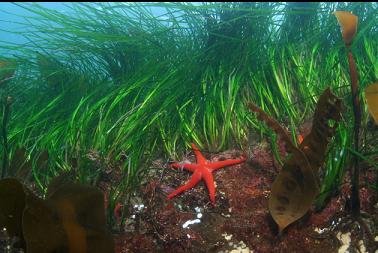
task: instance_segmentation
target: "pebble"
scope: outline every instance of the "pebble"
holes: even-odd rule
[[[202,221],[200,219],[197,219],[193,220],[189,220],[185,222],[182,226],[184,228],[188,228],[189,225],[193,225],[194,224],[199,223]]]
[[[317,227],[313,230],[319,234],[321,234],[328,230],[328,228],[322,228],[324,229],[318,228]]]
[[[222,235],[227,241],[231,240],[233,235],[229,235],[226,233],[222,234]]]
[[[366,248],[362,240],[359,240],[358,244],[359,248],[359,252],[362,253],[368,253],[366,250]]]
[[[134,205],[134,209],[137,209],[139,211],[143,210],[145,207],[145,205],[143,204],[139,204],[141,205]]]
[[[338,232],[337,235],[337,237],[342,244],[338,251],[338,253],[349,253],[348,249],[350,245],[351,239],[351,234],[350,232],[343,234],[340,232]]]

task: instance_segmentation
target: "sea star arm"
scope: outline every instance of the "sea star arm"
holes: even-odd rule
[[[214,162],[208,165],[210,170],[213,171],[224,167],[233,165],[245,162],[246,159],[244,158],[242,159],[235,159],[222,161]]]
[[[209,173],[204,173],[203,176],[205,182],[207,186],[212,204],[215,205],[215,187],[213,175],[212,176],[211,172],[207,172]]]
[[[198,170],[196,170],[193,174],[191,178],[188,183],[180,187],[170,194],[169,194],[167,198],[170,199],[174,197],[184,191],[190,189],[196,185],[202,178],[202,173]]]
[[[196,164],[187,164],[173,163],[175,164],[171,164],[171,167],[178,169],[180,168],[184,168],[191,172],[194,172],[198,167],[198,165]]]
[[[194,149],[195,156],[196,154],[196,159],[198,164],[204,164],[206,163],[206,159],[202,154],[195,144],[193,143],[191,144],[193,151]]]

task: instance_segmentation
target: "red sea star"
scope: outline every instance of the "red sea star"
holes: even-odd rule
[[[210,197],[211,202],[215,205],[215,189],[214,180],[212,172],[216,170],[224,167],[241,163],[245,162],[246,158],[240,159],[234,159],[222,161],[214,162],[213,163],[206,161],[205,157],[201,153],[197,147],[192,143],[192,147],[194,151],[196,156],[197,164],[183,164],[175,163],[171,165],[174,168],[184,168],[194,173],[188,183],[180,187],[170,194],[167,198],[170,199],[183,192],[184,191],[194,187],[202,179],[204,179],[206,184],[209,191]]]

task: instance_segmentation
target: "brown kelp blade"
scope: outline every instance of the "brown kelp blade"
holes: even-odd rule
[[[293,144],[289,137],[287,132],[278,122],[252,103],[249,103],[248,106],[252,111],[258,113],[258,118],[264,122],[276,132],[285,143],[287,148],[288,153],[292,155],[285,163],[282,170],[273,183],[271,193],[269,200],[269,210],[273,218],[278,225],[280,233],[290,224],[303,216],[307,212],[311,205],[319,190],[316,178],[306,157],[302,151]]]
[[[97,188],[87,185],[72,183],[65,183],[60,186],[50,190],[50,195],[47,200],[40,199],[24,186],[15,178],[8,178],[0,180],[0,228],[6,227],[7,231],[11,237],[15,236],[20,239],[20,246],[25,249],[27,253],[61,253],[65,252],[70,253],[114,253],[114,242],[111,234],[106,231],[106,223],[104,205],[104,198],[102,192]]]
[[[23,232],[26,243],[26,252],[31,253],[40,253],[63,252],[68,252],[66,234],[63,225],[56,212],[56,211],[43,200],[30,194],[27,198],[26,205],[23,215]]]
[[[272,188],[272,192],[269,201],[269,209],[273,217],[279,226],[280,231],[293,222],[300,218],[309,210],[319,191],[319,180],[317,176],[318,171],[325,160],[328,144],[330,140],[334,135],[339,121],[341,117],[341,109],[342,107],[341,100],[333,94],[328,87],[319,98],[314,114],[312,128],[310,133],[303,141],[300,146],[300,150],[293,149],[293,156],[285,162],[283,169],[274,182]]]
[[[311,206],[319,191],[319,187],[317,183],[317,179],[303,153],[298,148],[289,160],[285,162],[282,170],[273,183],[269,200],[269,210],[273,218],[278,225],[280,233],[289,225],[304,216]]]
[[[258,113],[258,118],[263,121],[277,133],[286,143],[288,153],[291,155],[285,162],[282,170],[273,183],[269,203],[269,210],[273,218],[278,225],[280,232],[292,223],[299,219],[309,210],[319,191],[319,180],[317,174],[319,167],[324,163],[327,147],[330,140],[334,134],[341,116],[341,100],[333,94],[328,87],[322,94],[319,99],[315,111],[311,133],[306,137],[298,148],[292,143],[287,132],[278,122],[252,103],[248,105],[251,110]]]
[[[376,124],[378,125],[378,83],[376,83],[371,85],[370,85],[365,88],[365,97],[367,102],[368,108],[370,114],[373,118]]]
[[[21,181],[23,181],[27,180],[27,179],[31,173],[32,169],[32,161],[27,159],[27,155],[25,147],[20,147],[14,152],[10,165],[9,175],[21,179]]]
[[[300,146],[301,149],[304,153],[310,164],[314,172],[316,174],[323,163],[324,163],[327,151],[327,147],[331,139],[334,135],[338,126],[341,116],[342,103],[340,98],[333,94],[330,88],[327,88],[321,95],[318,100],[312,122],[312,128],[310,134],[306,136]]]
[[[95,253],[114,253],[115,251],[115,247],[113,237],[110,233],[105,233],[101,231],[93,230],[87,230],[87,234],[88,248],[88,252]]]
[[[51,198],[52,194],[53,194],[61,187],[67,184],[72,184],[75,182],[76,172],[73,170],[68,170],[70,171],[66,171],[60,172],[60,174],[59,175],[55,177],[50,181],[46,191],[46,198],[49,199]]]
[[[23,238],[22,233],[22,214],[25,207],[25,195],[23,187],[21,183],[17,179],[13,178],[7,178],[0,180],[0,229],[5,227],[10,237],[16,236],[21,239]]]
[[[66,231],[69,249],[73,252],[110,253],[114,253],[114,243],[111,235],[106,230],[106,224],[103,193],[97,188],[92,186],[74,183],[65,183],[59,187],[55,187],[56,191],[52,191],[47,201],[57,212],[63,223],[63,226]]]
[[[92,228],[100,229],[104,229],[106,225],[105,213],[104,206],[104,199],[103,194],[98,188],[88,185],[81,184],[77,183],[67,183],[55,190],[48,199],[52,206],[54,206],[58,210],[68,209],[72,207],[75,213],[78,218],[78,222],[85,227]],[[60,214],[63,216],[68,214],[68,212]]]
[[[335,15],[337,19],[341,29],[344,42],[348,45],[350,45],[357,31],[358,17],[349,12],[341,11],[335,11],[333,14]]]
[[[27,207],[24,212],[24,232],[27,243],[27,250],[31,252],[49,253],[54,252],[83,253],[114,253],[114,243],[111,234],[106,231],[106,223],[104,205],[104,200],[102,192],[97,188],[87,185],[69,182],[64,182],[60,187],[56,185],[50,189],[48,200],[43,200],[33,197],[29,198],[27,202]]]

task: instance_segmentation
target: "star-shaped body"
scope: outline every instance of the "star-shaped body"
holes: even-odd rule
[[[213,204],[215,204],[215,188],[214,179],[212,173],[216,170],[224,167],[242,163],[247,159],[234,159],[222,161],[214,162],[208,162],[205,157],[204,157],[196,146],[192,143],[192,147],[195,153],[197,162],[196,164],[183,164],[175,163],[171,165],[174,168],[184,168],[193,173],[191,178],[188,183],[180,187],[167,196],[168,199],[171,199],[177,195],[187,190],[192,188],[199,182],[203,179],[205,182],[208,189],[210,195],[210,199]]]

